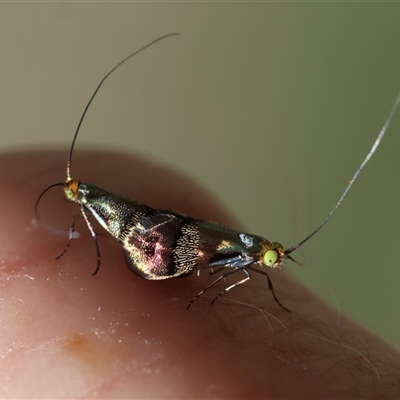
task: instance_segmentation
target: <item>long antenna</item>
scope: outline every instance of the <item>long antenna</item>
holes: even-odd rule
[[[333,215],[337,210],[348,193],[357,178],[359,174],[365,166],[370,160],[372,156],[376,150],[379,146],[382,139],[385,134],[394,114],[400,103],[400,92],[392,108],[386,121],[373,145],[371,149],[355,173],[335,206],[328,215],[316,229],[309,235],[304,239],[297,244],[286,250],[285,249],[285,254],[288,255],[300,247],[319,231],[327,222]]]
[[[100,88],[106,79],[118,68],[124,63],[134,56],[156,43],[166,38],[173,36],[179,35],[179,33],[171,33],[162,36],[152,41],[143,47],[129,55],[121,61],[108,72],[102,79],[96,88],[85,108],[79,122],[74,136],[72,142],[67,163],[67,180],[71,180],[71,163],[74,146],[81,126],[84,118],[92,102]]]

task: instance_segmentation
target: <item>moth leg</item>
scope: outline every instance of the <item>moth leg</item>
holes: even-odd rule
[[[227,267],[224,266],[217,269],[212,268],[214,267],[210,267],[210,275],[212,275],[222,271],[222,270]]]
[[[248,272],[245,268],[249,265],[253,264],[255,261],[253,257],[246,257],[242,255],[238,255],[214,261],[208,265],[212,270],[212,274],[218,272],[226,268],[233,268],[230,271],[222,274],[215,280],[204,289],[201,291],[191,300],[186,309],[189,309],[193,302],[205,292],[217,283],[222,279],[226,280],[226,277],[241,270],[245,270],[248,277],[243,281],[246,281],[251,278]],[[220,293],[217,297],[221,295],[226,291],[231,289],[231,288],[245,282],[240,281],[236,284],[231,286],[225,291]],[[216,271],[212,268],[217,267]],[[212,303],[213,304],[216,299],[214,299]]]
[[[242,284],[251,279],[251,275],[250,274],[245,267],[241,269],[247,276],[245,278],[239,281],[238,281],[226,288],[221,292],[215,296],[211,303],[212,306],[216,300],[221,296],[233,288]],[[221,277],[225,279],[227,276],[236,272],[240,270],[238,269],[237,269],[221,275]]]
[[[251,266],[248,266],[247,268],[254,272],[256,272],[266,276],[267,278],[268,283],[268,287],[272,293],[273,296],[277,304],[286,311],[289,312],[291,312],[291,310],[284,306],[278,299],[274,291],[274,289],[271,281],[267,272],[260,270]]]
[[[98,243],[97,238],[97,234],[92,227],[92,225],[90,224],[88,215],[85,212],[85,210],[83,206],[81,206],[81,211],[82,215],[85,220],[92,237],[94,240],[96,249],[97,257],[97,265],[95,270],[92,274],[92,276],[96,275],[99,270],[100,266],[100,252]]]
[[[209,289],[217,283],[222,279],[224,279],[224,275],[222,275],[219,277],[210,284],[205,288],[202,290],[195,296],[193,298],[190,302],[186,308],[188,310],[196,299],[200,297],[203,294]]]
[[[189,309],[193,302],[203,294],[209,289],[223,279],[224,280],[230,275],[239,271],[242,270],[246,271],[246,272],[248,276],[243,282],[241,281],[233,285],[226,289],[214,298],[211,304],[213,304],[218,297],[233,287],[245,282],[246,281],[251,278],[248,273],[245,269],[243,265],[239,267],[233,267],[234,269],[228,272],[222,274],[215,280],[205,288],[201,291],[191,300],[186,309]],[[219,268],[218,267],[218,271],[222,270],[223,268],[227,268],[227,266]],[[231,265],[228,267],[232,267]]]
[[[218,273],[225,269],[226,267],[224,266],[217,269],[214,269],[214,267],[210,267],[210,270],[209,275],[213,275]],[[198,269],[197,272],[197,276],[200,276],[201,269]]]
[[[56,258],[56,260],[60,259],[68,250],[70,246],[72,239],[74,235],[75,229],[75,222],[76,218],[80,217],[80,215],[76,216],[73,216],[71,221],[71,225],[70,225],[68,241],[65,247],[61,253]]]

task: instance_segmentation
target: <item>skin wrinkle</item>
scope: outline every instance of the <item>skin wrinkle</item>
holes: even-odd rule
[[[0,213],[0,259],[5,261],[1,277],[3,304],[1,310],[2,332],[13,331],[12,335],[0,335],[0,350],[3,355],[16,343],[21,344],[21,351],[14,351],[11,356],[0,360],[0,397],[7,397],[73,397],[82,398],[86,395],[102,398],[130,397],[145,398],[308,398],[398,398],[399,356],[392,348],[327,306],[302,287],[285,271],[269,274],[279,299],[294,311],[290,315],[274,302],[264,277],[253,274],[253,279],[225,295],[211,307],[209,297],[200,297],[187,312],[185,308],[192,297],[210,281],[207,271],[184,278],[156,282],[143,280],[127,269],[120,245],[106,234],[100,237],[101,265],[99,273],[91,277],[96,261],[94,245],[83,221],[77,221],[80,238],[73,241],[67,253],[58,261],[53,260],[63,249],[66,239],[38,227],[32,229],[33,206],[38,195],[47,185],[65,179],[65,151],[59,152],[23,152],[4,154],[0,159],[0,183],[8,189],[3,191],[0,201],[5,213]],[[231,226],[236,224],[213,199],[187,178],[141,159],[113,153],[85,153],[81,151],[74,156],[74,176],[124,194],[151,206],[181,211],[192,216],[217,221]],[[62,200],[62,188],[54,189],[39,207],[41,218],[61,229],[68,230],[71,216],[80,210]],[[277,321],[272,321],[274,332],[259,309],[266,310],[286,326],[287,333]],[[22,330],[14,316],[17,309],[28,318]],[[100,176],[96,176],[96,164],[107,165]],[[81,383],[76,389],[69,384],[74,378]],[[222,281],[210,298],[224,287]],[[35,363],[46,368],[27,368]],[[247,309],[234,301],[249,304]],[[185,204],[187,198],[199,200]],[[5,280],[7,274],[13,274],[13,279]],[[23,278],[27,273],[34,280]],[[55,346],[48,345],[55,337]],[[69,377],[60,382],[59,376]],[[96,224],[95,229],[104,234]]]

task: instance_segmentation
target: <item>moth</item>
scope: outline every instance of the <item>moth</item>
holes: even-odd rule
[[[67,163],[66,181],[49,186],[39,196],[35,205],[35,213],[38,221],[38,205],[43,195],[50,189],[56,186],[63,186],[65,198],[79,206],[95,244],[97,255],[97,264],[94,276],[99,270],[101,257],[96,233],[88,217],[93,217],[107,232],[119,242],[124,249],[129,268],[143,278],[151,280],[161,280],[189,275],[199,270],[210,269],[215,273],[220,273],[219,277],[196,295],[187,306],[188,309],[197,298],[220,281],[231,275],[242,273],[243,277],[227,287],[214,297],[212,304],[223,294],[251,279],[251,272],[262,274],[266,277],[269,288],[276,302],[285,310],[291,312],[278,299],[267,271],[280,269],[287,259],[296,262],[290,255],[319,231],[338,209],[361,171],[375,152],[389,125],[392,117],[400,102],[400,95],[396,100],[384,125],[367,156],[359,167],[335,206],[317,228],[297,244],[286,249],[281,243],[256,235],[245,233],[214,222],[192,218],[182,213],[168,210],[158,210],[124,196],[102,188],[94,184],[82,182],[71,177],[71,161],[76,140],[83,120],[89,107],[103,83],[117,68],[140,52],[159,41],[179,34],[173,33],[158,38],[125,58],[121,61],[105,75],[96,88],[85,108],[73,138]],[[58,258],[65,254],[69,247],[74,234],[75,217],[73,217],[69,233],[68,243]]]

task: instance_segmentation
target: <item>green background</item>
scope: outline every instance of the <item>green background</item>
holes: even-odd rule
[[[180,32],[181,36],[163,41],[135,58],[111,78],[100,92],[85,121],[76,149],[107,147],[142,153],[185,172],[199,181],[233,213],[248,231],[291,246],[303,238],[320,223],[334,205],[379,132],[400,89],[400,5],[392,3],[210,3],[1,3],[0,8],[0,108],[1,146],[4,151],[22,146],[27,148],[69,144],[84,106],[102,76],[117,62],[129,53],[165,33]],[[304,267],[288,262],[286,268],[339,310],[337,324],[344,323],[345,314],[353,317],[394,345],[400,347],[400,258],[397,249],[400,231],[398,175],[399,171],[400,117],[399,111],[382,145],[362,174],[340,210],[322,231],[295,254]],[[276,308],[268,293],[265,309]],[[75,175],[80,178],[79,165],[74,164]],[[127,184],[134,185],[127,170]],[[280,300],[295,311],[297,306]]]

